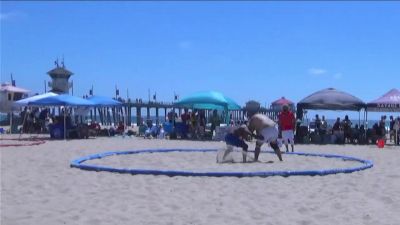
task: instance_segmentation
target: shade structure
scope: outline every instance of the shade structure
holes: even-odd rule
[[[29,106],[56,106],[73,107],[71,106],[80,107],[89,107],[94,106],[96,105],[92,102],[82,98],[69,95],[65,94],[60,94],[62,95],[51,96],[47,97],[34,101],[28,103]],[[64,139],[66,139],[66,125],[65,127],[66,121],[66,113],[64,113]]]
[[[87,107],[94,106],[96,105],[92,102],[82,98],[64,94],[60,94],[62,95],[50,96],[44,98],[29,102],[28,105],[31,106],[85,106]]]
[[[197,92],[182,99],[176,103],[174,104],[177,106],[200,109],[219,109],[238,110],[242,108],[235,102],[235,101],[230,98],[223,95],[222,93],[214,91],[206,91],[202,92]]]
[[[289,105],[294,104],[293,102],[289,100],[284,97],[279,98],[281,99],[276,100],[271,103],[273,105],[286,105],[284,104]]]
[[[333,88],[327,88],[329,89],[324,89],[316,92],[301,100],[296,106],[305,109],[313,109],[334,110],[349,110],[358,111],[365,107],[365,103],[358,98],[352,95],[342,91],[337,90]]]
[[[104,107],[118,106],[122,106],[122,103],[110,97],[100,96],[90,96],[90,97],[86,99],[94,103],[96,107],[97,106]]]
[[[205,91],[203,92],[197,92],[182,99],[175,104],[177,106],[190,108],[201,109],[207,109],[209,110],[214,109],[225,110],[225,115],[226,123],[230,123],[229,122],[228,110],[240,110],[241,108],[236,102],[228,97],[224,96],[222,93],[214,91]]]
[[[397,89],[391,89],[391,90],[382,96],[375,100],[368,103],[367,106],[367,110],[369,111],[384,112],[400,112],[400,91]]]
[[[52,96],[57,96],[58,94],[52,92],[48,92],[43,94],[37,95],[23,99],[19,100],[15,102],[14,101],[14,105],[19,107],[26,106],[31,102],[37,101],[37,100],[45,98]]]
[[[359,111],[367,106],[364,102],[358,98],[352,95],[342,91],[332,88],[328,88],[316,92],[308,96],[300,101],[297,105],[297,117],[302,119],[303,110],[306,109],[329,110],[340,110]]]
[[[282,98],[276,100],[271,103],[271,108],[275,109],[276,110],[281,110],[281,109],[283,105],[288,105],[293,111],[294,109],[294,104],[293,102],[289,100],[284,97],[280,97]]]

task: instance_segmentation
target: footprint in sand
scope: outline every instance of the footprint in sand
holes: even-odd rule
[[[308,209],[304,207],[300,207],[297,211],[302,214],[307,213],[309,210]]]

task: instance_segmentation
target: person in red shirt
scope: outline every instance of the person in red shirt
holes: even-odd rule
[[[288,105],[283,105],[282,110],[282,111],[279,115],[279,125],[280,129],[282,132],[282,138],[284,143],[286,147],[286,152],[288,152],[288,141],[290,142],[291,146],[292,152],[294,152],[294,137],[295,119],[294,114],[290,111]]]

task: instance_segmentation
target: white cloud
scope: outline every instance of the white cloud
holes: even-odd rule
[[[192,47],[192,42],[190,41],[182,41],[178,43],[178,47],[181,49],[188,49]]]
[[[337,73],[333,75],[333,78],[336,79],[341,79],[342,77],[342,73]]]
[[[26,17],[26,14],[18,11],[15,11],[11,12],[1,12],[0,15],[0,21],[12,20]]]
[[[328,72],[324,69],[318,68],[310,68],[308,71],[309,74],[317,76],[323,75],[327,73]]]

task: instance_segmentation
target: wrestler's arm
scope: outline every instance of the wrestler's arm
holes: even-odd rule
[[[252,122],[254,121],[250,121],[249,126],[248,126],[250,133],[251,131],[250,135],[255,138],[259,140],[264,140],[264,138],[257,130],[255,135],[254,133],[255,127]]]

